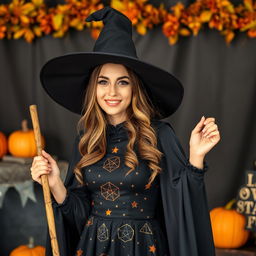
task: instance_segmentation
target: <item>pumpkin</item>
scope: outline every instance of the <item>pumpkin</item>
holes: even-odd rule
[[[38,245],[39,246],[34,246],[34,241],[33,237],[30,237],[29,240],[29,244],[27,245],[21,245],[14,249],[10,254],[10,256],[24,256],[22,255],[31,256],[45,256],[45,247]]]
[[[219,207],[215,208],[210,211],[210,216],[212,228],[214,243],[215,247],[220,248],[238,248],[242,246],[247,242],[250,232],[250,231],[244,229],[246,222],[245,216],[239,213],[235,209],[231,209],[232,205],[236,200],[234,199],[227,203],[225,207]]]
[[[2,158],[5,154],[6,156],[7,150],[7,138],[4,133],[0,132],[0,158]]]
[[[35,139],[34,135],[34,131],[28,128],[27,124],[27,120],[23,120],[22,123],[22,130],[20,130],[12,132],[8,138],[8,148],[11,155],[18,157],[33,157],[37,155],[37,151]],[[44,149],[45,145],[45,140],[43,136],[41,134],[42,149]]]

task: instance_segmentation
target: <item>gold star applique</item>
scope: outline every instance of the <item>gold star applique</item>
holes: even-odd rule
[[[112,211],[108,209],[106,212],[106,215],[110,215]]]
[[[149,183],[145,185],[145,189],[149,189],[151,187],[151,183]]]
[[[115,146],[112,150],[112,153],[117,153],[119,149],[116,147]]]
[[[153,252],[154,253],[156,249],[155,245],[151,245],[153,246],[149,246],[149,252]]]
[[[80,249],[76,251],[76,256],[81,256],[83,252],[84,251]]]
[[[135,201],[134,201],[130,204],[132,204],[132,208],[137,208],[137,204],[139,204]]]

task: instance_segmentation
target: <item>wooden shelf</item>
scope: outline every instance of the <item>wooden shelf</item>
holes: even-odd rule
[[[256,256],[256,244],[255,246],[245,247],[244,247],[237,249],[222,249],[216,248],[216,256],[228,256],[232,255],[241,256]]]

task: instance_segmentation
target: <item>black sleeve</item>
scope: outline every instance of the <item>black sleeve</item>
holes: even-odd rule
[[[86,186],[81,186],[78,182],[73,171],[76,164],[81,158],[80,153],[78,149],[78,144],[80,139],[80,135],[77,135],[74,142],[73,147],[72,153],[64,184],[67,190],[67,194],[65,200],[60,204],[58,204],[52,194],[51,197],[54,214],[57,237],[60,251],[60,254],[64,256],[74,255],[74,251],[78,242],[85,223],[90,213],[90,196]],[[46,256],[52,256],[49,233],[49,231],[47,228]]]
[[[163,171],[160,175],[161,183],[161,189],[165,219],[166,229],[168,233],[168,241],[170,249],[173,255],[210,256],[215,255],[215,251],[214,246],[211,226],[207,198],[204,181],[204,176],[209,167],[205,160],[202,169],[197,168],[190,163],[171,125],[166,122],[162,121],[158,128],[158,138],[159,148],[164,154],[161,163]]]

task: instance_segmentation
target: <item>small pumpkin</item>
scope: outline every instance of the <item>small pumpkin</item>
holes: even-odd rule
[[[34,245],[34,239],[35,238],[31,237],[29,239],[29,244],[27,245],[21,245],[14,249],[10,254],[10,256],[19,256],[23,255],[30,256],[45,256],[45,247],[39,245],[35,246]]]
[[[246,220],[245,216],[239,213],[234,209],[232,209],[232,205],[237,201],[234,199],[227,203],[225,207],[219,207],[215,208],[210,211],[210,216],[215,247],[220,248],[238,248],[244,245],[247,241],[249,237],[250,231],[245,229]]]
[[[22,130],[15,131],[9,135],[8,140],[8,146],[10,154],[17,157],[33,157],[37,155],[37,151],[35,139],[34,135],[34,131],[32,129],[28,129],[27,122],[27,120],[23,120],[21,126],[22,126]],[[43,136],[41,135],[42,150],[45,146],[45,140]]]
[[[7,154],[8,145],[7,142],[7,138],[3,132],[0,132],[0,158],[1,158],[5,155]]]

